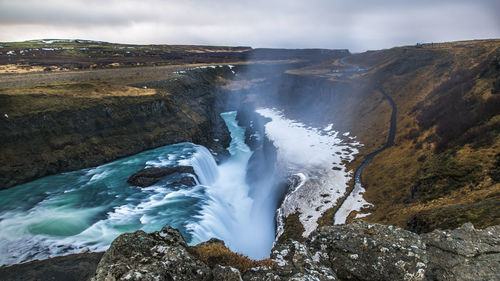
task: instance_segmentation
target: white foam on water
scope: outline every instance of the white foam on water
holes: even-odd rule
[[[194,147],[197,149],[192,158],[184,160],[180,160],[179,163],[182,165],[191,165],[193,168],[201,184],[205,185],[209,185],[214,183],[217,179],[219,175],[218,168],[216,162],[214,158],[208,149],[203,146],[198,145]]]
[[[169,187],[169,180],[164,180],[155,185],[145,188],[132,187],[127,184],[128,177],[145,166],[159,165],[177,165],[179,161],[187,161],[191,162],[205,183],[215,181],[217,177],[215,162],[211,154],[209,159],[199,159],[207,156],[207,149],[187,142],[151,150],[97,167],[47,177],[1,192],[0,201],[0,265],[5,265],[78,252],[85,247],[89,247],[91,251],[103,251],[121,233],[142,229],[148,232],[158,230],[167,224],[180,228],[194,218],[201,203],[206,200],[205,187],[201,185],[190,187]]]
[[[74,209],[63,206],[59,207],[48,206],[48,204],[41,204],[27,212],[9,212],[3,213],[0,217],[0,242],[0,265],[16,263],[27,259],[44,258],[55,255],[59,255],[70,252],[66,249],[74,247],[68,245],[64,247],[60,246],[65,244],[57,240],[69,235],[75,235],[85,230],[89,223],[95,215],[102,211],[102,207]]]
[[[219,178],[206,189],[207,204],[203,206],[198,217],[199,221],[190,223],[187,227],[193,235],[192,245],[214,237],[224,240],[230,249],[256,259],[268,257],[274,238],[273,220],[274,210],[263,212],[256,210],[260,204],[249,196],[250,188],[245,180],[248,161],[252,153],[250,149],[245,143],[245,128],[237,126],[236,112],[229,112],[222,115],[231,133],[232,140],[229,149],[231,157],[218,167]]]

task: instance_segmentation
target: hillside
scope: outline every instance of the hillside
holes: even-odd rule
[[[460,42],[450,44],[436,44],[428,46],[399,48],[373,53],[368,53],[352,57],[351,62],[363,63],[369,70],[366,78],[372,83],[375,91],[382,89],[395,101],[398,111],[395,144],[375,157],[362,176],[367,189],[366,198],[375,205],[372,215],[364,218],[369,221],[399,225],[418,232],[426,232],[436,228],[454,228],[468,221],[481,228],[500,223],[500,180],[498,176],[500,155],[500,41],[484,41]]]
[[[365,198],[372,206],[362,211],[363,220],[400,226],[416,232],[427,232],[437,228],[451,229],[469,221],[482,228],[500,223],[500,187],[499,183],[500,131],[500,70],[500,40],[470,41],[400,47],[352,55],[344,58],[328,59],[299,68],[286,70],[283,75],[274,76],[264,71],[255,71],[248,73],[248,80],[239,84],[249,84],[246,94],[247,99],[261,106],[275,105],[284,109],[289,117],[317,127],[323,127],[331,123],[341,132],[350,132],[362,145],[356,159],[347,166],[354,173],[361,165],[367,156],[387,145],[393,108],[384,94],[393,101],[396,109],[394,139],[390,146],[374,157],[361,174],[363,184],[366,189]],[[303,229],[298,219],[301,209],[296,214],[288,216],[284,239],[291,237],[300,240]],[[319,225],[331,225],[335,213],[346,195],[334,207],[324,212],[323,217],[318,221]],[[351,212],[348,222],[357,216],[359,212]],[[349,184],[352,191],[354,183],[353,179]]]
[[[377,155],[362,173],[362,180],[366,189],[365,198],[375,206],[363,211],[371,214],[362,220],[397,225],[418,232],[427,232],[436,228],[454,228],[468,221],[481,228],[500,223],[500,136],[500,40],[485,40],[401,47],[378,51],[371,51],[349,57],[343,62],[338,60],[326,62],[294,71],[293,75],[315,77],[338,91],[334,98],[325,97],[348,106],[348,110],[334,106],[318,119],[337,121],[346,130],[352,131],[364,145],[357,160],[350,164],[353,169],[358,168],[363,157],[383,146],[388,136],[390,116],[392,109],[381,93],[389,95],[397,107],[395,144]],[[360,66],[363,71],[345,75],[338,73],[350,65]],[[323,224],[331,222],[333,211],[325,214]],[[319,103],[326,98],[319,98]]]

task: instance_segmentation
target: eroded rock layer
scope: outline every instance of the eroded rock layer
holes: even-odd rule
[[[141,96],[116,93],[109,93],[97,96],[65,95],[63,99],[59,94],[29,95],[0,95],[1,110],[9,113],[9,118],[0,118],[0,143],[0,162],[9,164],[0,166],[0,189],[6,188],[51,174],[79,169],[98,165],[152,148],[180,142],[189,141],[207,146],[216,156],[223,156],[230,141],[229,133],[219,115],[221,105],[224,101],[223,93],[219,92],[216,81],[222,76],[231,74],[228,68],[219,67],[192,71],[177,79],[170,79],[137,85],[141,89],[146,88],[153,93]],[[28,112],[22,112],[24,103],[33,103]],[[41,104],[40,100],[46,100],[46,104]]]

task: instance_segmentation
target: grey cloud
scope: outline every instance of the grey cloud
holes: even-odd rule
[[[211,0],[141,0],[79,0],[69,1],[51,0],[39,1],[35,0],[13,1],[0,0],[0,41],[53,37],[79,37],[102,40],[134,43],[207,44],[244,45],[278,47],[306,47],[349,48],[355,51],[389,47],[394,45],[411,44],[421,41],[440,41],[500,37],[500,24],[497,12],[500,8],[500,1],[486,0],[471,1],[461,0],[432,1],[428,0],[413,1],[397,0],[378,1],[290,0],[267,1],[261,0],[247,1]]]

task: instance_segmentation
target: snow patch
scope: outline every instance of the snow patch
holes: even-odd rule
[[[278,165],[288,176],[295,175],[300,178],[299,183],[285,197],[282,204],[276,213],[278,225],[277,238],[282,234],[284,218],[296,212],[300,212],[299,219],[305,230],[302,234],[305,238],[318,227],[317,221],[327,209],[331,208],[346,192],[348,183],[352,175],[351,171],[346,171],[345,163],[352,161],[358,152],[356,148],[360,144],[356,142],[348,143],[338,137],[338,132],[334,131],[332,123],[323,129],[314,128],[297,121],[288,119],[279,111],[275,109],[262,108],[255,111],[261,115],[272,120],[265,125],[265,133],[277,148]],[[334,162],[337,169],[332,170]]]
[[[363,197],[365,190],[360,182],[356,182],[353,190],[340,207],[335,214],[334,221],[334,225],[345,224],[347,219],[347,218],[351,212],[356,211],[360,211],[364,208],[368,207],[373,206],[372,204],[367,202]],[[357,214],[355,218],[361,218],[369,215],[370,213],[366,214]]]

